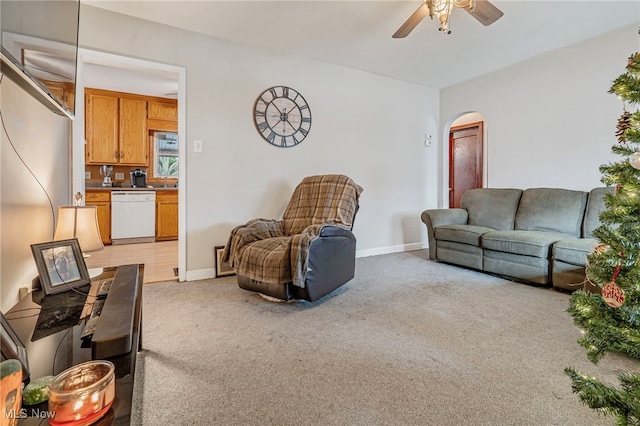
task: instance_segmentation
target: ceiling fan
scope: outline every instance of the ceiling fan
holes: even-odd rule
[[[431,17],[437,16],[441,24],[439,30],[446,34],[450,34],[449,23],[449,18],[454,6],[464,9],[485,26],[487,26],[493,23],[503,16],[503,12],[486,0],[424,0],[420,6],[397,31],[393,34],[392,38],[405,38],[427,15]]]

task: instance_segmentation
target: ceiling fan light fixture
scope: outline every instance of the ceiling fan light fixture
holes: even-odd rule
[[[503,16],[503,12],[496,7],[487,0],[422,0],[422,4],[418,8],[402,25],[392,36],[394,38],[404,38],[428,15],[432,20],[435,14],[442,25],[438,29],[446,34],[450,34],[449,23],[449,17],[454,6],[465,10],[484,26],[487,26],[492,24]]]
[[[433,9],[432,14],[437,16],[441,24],[439,30],[446,34],[450,34],[452,32],[449,28],[449,17],[453,9],[454,4],[454,0],[435,0],[433,3]]]
[[[468,8],[472,11],[475,7],[475,0],[453,0],[454,5],[459,8]]]

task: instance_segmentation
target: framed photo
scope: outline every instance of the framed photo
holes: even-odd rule
[[[84,259],[79,246],[78,239],[70,239],[31,245],[32,252],[36,263],[41,284],[45,295],[55,294],[86,285],[90,283],[91,281]]]
[[[1,360],[3,361],[11,359],[18,359],[22,365],[22,381],[27,381],[29,378],[29,368],[27,354],[25,346],[18,337],[2,313],[0,311],[1,355]]]
[[[224,276],[235,275],[235,271],[231,268],[228,262],[223,262],[222,257],[224,250],[224,246],[215,246],[215,262],[216,278]]]

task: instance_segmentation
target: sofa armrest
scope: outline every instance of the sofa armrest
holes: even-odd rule
[[[468,214],[467,210],[459,208],[452,208],[450,209],[432,209],[426,210],[421,214],[421,219],[427,228],[429,247],[429,256],[431,260],[435,260],[437,257],[437,249],[435,237],[435,228],[442,225],[457,224],[466,224],[468,220]]]

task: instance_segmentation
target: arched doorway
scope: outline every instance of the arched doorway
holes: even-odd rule
[[[448,195],[447,200],[450,208],[460,207],[460,201],[464,193],[470,189],[483,187],[486,181],[485,176],[486,172],[485,133],[484,117],[480,113],[465,113],[452,121],[449,127],[447,153],[448,173],[443,177],[448,183]]]

